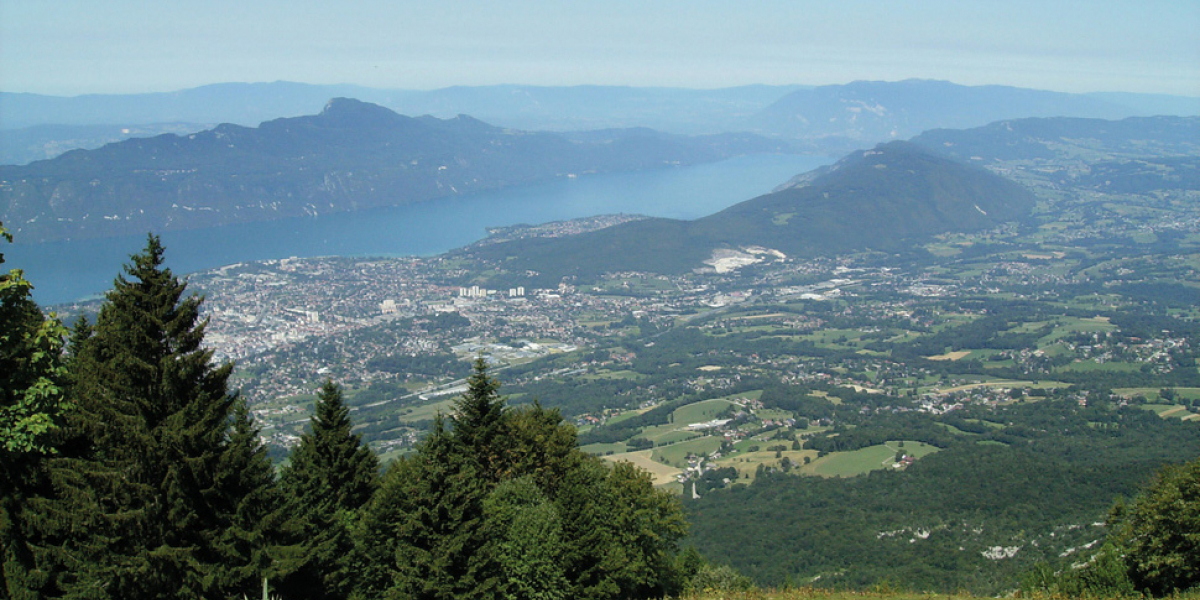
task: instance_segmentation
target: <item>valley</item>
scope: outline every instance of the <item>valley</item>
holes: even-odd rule
[[[303,432],[317,385],[329,378],[343,386],[356,431],[385,461],[412,452],[440,414],[450,412],[476,357],[487,361],[513,407],[538,402],[575,423],[582,451],[646,468],[655,484],[680,496],[693,527],[689,544],[760,583],[868,586],[885,580],[929,590],[1002,593],[1039,563],[1065,564],[1104,538],[1103,514],[1115,496],[1133,493],[1159,464],[1190,459],[1200,441],[1200,302],[1200,211],[1195,187],[1174,185],[1189,167],[1152,157],[1191,154],[1188,135],[1154,145],[1066,141],[975,161],[1024,185],[1033,196],[1005,195],[982,210],[983,195],[938,208],[952,226],[841,239],[840,251],[781,251],[772,237],[658,239],[625,245],[625,264],[662,264],[647,256],[670,253],[671,269],[604,268],[614,258],[587,240],[630,237],[664,221],[625,215],[498,229],[490,239],[436,257],[301,258],[241,263],[193,274],[188,286],[206,296],[207,338],[218,358],[238,361],[232,381],[248,401],[273,457],[281,460]],[[859,193],[811,176],[807,183],[727,209],[723,215],[769,205],[764,222],[786,224],[806,208],[781,199]],[[1167,166],[1132,188],[1096,185],[1090,174],[1108,166],[1151,163]],[[933,165],[929,187],[960,179],[907,150],[880,153],[872,173],[915,164]],[[592,269],[564,275],[554,271],[565,249],[592,247]],[[958,216],[1002,211],[1010,199],[1027,214],[965,226]],[[911,202],[888,194],[887,180],[864,187],[880,202]],[[825,171],[858,173],[841,162]],[[513,248],[539,250],[515,260]]]

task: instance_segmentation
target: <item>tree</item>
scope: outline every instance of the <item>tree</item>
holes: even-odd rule
[[[448,418],[453,428],[453,438],[457,444],[461,445],[466,453],[475,457],[480,474],[492,481],[498,481],[501,477],[506,451],[503,431],[505,424],[505,400],[498,394],[499,382],[488,376],[486,363],[481,356],[475,360],[473,373],[467,380],[468,390],[455,401],[453,414]]]
[[[1130,577],[1138,588],[1159,596],[1200,585],[1200,458],[1181,466],[1170,466],[1161,470],[1149,487],[1127,507],[1121,504],[1114,507],[1110,519],[1115,525],[1115,536],[1119,548],[1123,550]]]
[[[291,533],[296,537],[292,549],[281,557],[280,571],[283,578],[276,587],[285,598],[344,598],[353,586],[352,572],[355,565],[354,546],[351,533],[359,510],[369,501],[378,485],[378,462],[372,451],[361,443],[360,436],[352,433],[352,424],[339,387],[328,379],[320,389],[309,431],[301,436],[300,443],[291,451],[290,462],[280,478],[287,498]]]
[[[234,407],[233,423],[218,475],[217,488],[223,490],[221,513],[226,517],[215,541],[215,548],[226,568],[218,574],[218,584],[222,589],[241,590],[253,589],[273,572],[273,551],[281,544],[286,512],[282,504],[282,495],[275,479],[275,471],[245,401],[239,398]]]
[[[45,580],[36,574],[35,560],[28,548],[31,533],[28,529],[27,501],[44,483],[42,469],[45,458],[55,452],[52,439],[62,425],[62,415],[67,408],[62,391],[65,369],[62,363],[62,352],[65,330],[55,316],[45,317],[31,298],[32,286],[19,269],[0,274],[0,490],[4,490],[0,498],[0,592],[11,598],[38,597]],[[0,225],[0,237],[11,243],[13,237]],[[5,262],[0,252],[0,265]]]
[[[360,533],[366,563],[357,597],[426,598],[561,598],[605,599],[657,597],[678,587],[673,555],[684,525],[680,505],[669,494],[655,489],[645,473],[625,463],[610,469],[603,461],[577,450],[575,431],[557,412],[537,405],[509,410],[482,361],[476,361],[475,371],[448,424],[441,416],[415,453],[391,466],[379,492],[365,511]]]
[[[499,596],[506,599],[557,600],[567,597],[568,586],[560,559],[562,551],[562,524],[557,509],[529,476],[502,482],[483,501],[485,521],[488,525],[489,553],[494,557],[502,574],[499,584]]]
[[[206,323],[198,316],[202,298],[184,295],[186,284],[162,266],[164,250],[158,238],[150,235],[145,250],[133,256],[100,310],[95,326],[75,334],[68,396],[75,406],[68,417],[58,455],[47,462],[47,472],[56,493],[37,505],[47,571],[52,573],[54,593],[72,597],[119,598],[171,598],[233,595],[251,591],[220,574],[244,558],[219,550],[218,536],[232,523],[231,506],[250,492],[233,484],[238,478],[222,471],[232,464],[229,437],[235,398],[226,387],[233,364],[213,365],[211,352],[201,347]]]
[[[62,362],[62,352],[66,330],[54,316],[44,317],[31,296],[33,286],[18,268],[0,274],[0,459],[7,466],[22,456],[51,452],[48,442],[50,433],[61,426],[61,415],[64,409],[61,385],[65,372]],[[12,242],[12,236],[0,225],[0,239]],[[0,265],[5,262],[0,252]]]

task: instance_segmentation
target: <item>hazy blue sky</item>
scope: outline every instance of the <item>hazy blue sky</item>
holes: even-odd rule
[[[448,86],[511,83],[550,85],[590,84],[649,85],[712,88],[754,83],[828,84],[863,79],[937,78],[964,84],[1000,84],[1075,92],[1124,91],[1200,95],[1200,0],[924,0],[743,0],[526,0],[347,0],[0,0],[0,90],[59,94],[167,91],[216,82],[287,80],[314,83],[352,83],[375,87],[425,89]]]

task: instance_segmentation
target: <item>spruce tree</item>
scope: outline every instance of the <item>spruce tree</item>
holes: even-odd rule
[[[601,599],[661,597],[675,578],[673,555],[683,529],[682,509],[675,499],[653,487],[648,476],[627,464],[614,469],[577,449],[574,429],[556,412],[537,405],[509,411],[483,361],[476,361],[475,371],[449,422],[439,416],[416,452],[391,467],[380,490],[364,513],[360,531],[364,562],[362,584],[355,597],[446,599],[469,598],[569,598]]]
[[[222,492],[221,501],[224,520],[215,542],[217,551],[225,568],[217,573],[219,588],[231,590],[254,590],[260,585],[262,578],[271,576],[273,568],[272,554],[283,542],[285,514],[281,492],[276,482],[274,469],[244,400],[239,399],[235,405],[232,428],[219,471],[217,486]]]
[[[378,484],[378,462],[372,451],[361,443],[360,436],[353,434],[348,408],[344,405],[339,387],[327,380],[320,390],[309,432],[305,433],[290,455],[290,463],[283,473],[282,484],[287,500],[293,546],[281,559],[280,570],[282,578],[276,587],[285,598],[345,598],[351,590],[356,562],[352,533],[358,512],[370,499]]]
[[[498,394],[499,382],[487,374],[486,363],[481,356],[474,361],[474,373],[467,380],[467,391],[456,400],[450,420],[453,427],[453,440],[462,447],[465,454],[474,457],[479,474],[493,482],[499,481],[502,477],[509,448],[505,444],[505,400]]]
[[[73,335],[69,397],[77,407],[70,415],[61,454],[47,465],[57,494],[39,506],[40,530],[45,537],[47,569],[54,572],[56,593],[71,597],[114,598],[184,598],[226,596],[250,590],[234,585],[224,574],[231,561],[237,566],[251,559],[222,552],[218,539],[230,525],[235,498],[250,493],[233,484],[236,478],[221,470],[231,467],[229,436],[235,398],[226,390],[232,364],[213,366],[211,352],[201,347],[205,326],[199,312],[202,298],[184,295],[187,285],[162,266],[164,249],[156,236],[150,236],[145,249],[133,257],[110,291],[93,327]]]

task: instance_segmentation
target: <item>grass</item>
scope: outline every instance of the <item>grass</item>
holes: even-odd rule
[[[444,415],[448,415],[452,412],[454,403],[458,396],[452,395],[447,397],[443,400],[419,406],[413,407],[411,412],[405,413],[400,416],[400,422],[414,422],[424,420],[433,419],[439,412]]]
[[[614,462],[627,461],[649,472],[653,478],[654,485],[659,486],[670,484],[675,481],[675,477],[680,473],[680,469],[652,460],[652,450],[641,450],[643,451],[630,452],[605,456],[604,459]]]
[[[1183,420],[1197,420],[1198,416],[1187,406],[1171,404],[1147,404],[1142,406],[1142,408],[1153,411],[1159,416],[1165,418],[1179,418]]]
[[[852,477],[877,469],[891,468],[896,454],[900,449],[917,458],[936,452],[938,448],[913,441],[906,441],[902,449],[895,441],[848,452],[834,452],[803,467],[802,471],[826,477]]]
[[[597,373],[582,375],[581,379],[589,381],[612,379],[615,380],[631,380],[642,379],[646,376],[631,370],[619,370],[615,371],[602,371]]]
[[[673,412],[672,418],[675,425],[685,425],[705,422],[713,419],[728,407],[736,405],[731,401],[724,399],[714,399],[698,402],[680,407]]]
[[[1142,366],[1142,363],[1122,362],[1112,361],[1103,363],[1099,363],[1094,360],[1084,360],[1086,361],[1075,362],[1065,366],[1059,370],[1064,371],[1087,372],[1123,372],[1128,373],[1139,372]]]
[[[687,466],[686,458],[688,454],[706,455],[720,448],[723,439],[713,436],[706,436],[683,442],[657,447],[653,451],[653,459],[682,469]]]
[[[1155,388],[1143,387],[1138,388],[1123,388],[1113,389],[1114,393],[1130,398],[1140,395],[1151,400],[1160,400],[1159,392],[1164,388],[1157,387]],[[1191,400],[1200,399],[1200,388],[1192,387],[1181,387],[1177,388],[1172,388],[1179,398],[1185,398]]]

